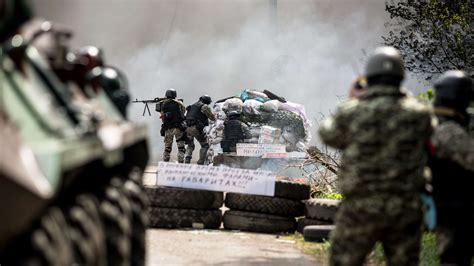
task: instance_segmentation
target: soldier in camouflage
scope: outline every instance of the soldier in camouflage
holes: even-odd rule
[[[186,152],[185,163],[190,163],[194,149],[195,149],[194,140],[195,138],[199,143],[201,147],[200,149],[198,164],[204,164],[207,153],[209,146],[207,139],[203,130],[208,124],[208,119],[215,121],[216,119],[209,105],[212,101],[211,97],[207,95],[204,95],[199,98],[199,101],[187,107],[186,120],[187,127],[186,131],[187,135],[187,147]]]
[[[438,224],[436,230],[438,242],[440,261],[443,265],[470,265],[473,257],[473,246],[468,244],[474,237],[474,200],[471,193],[474,186],[474,138],[468,134],[469,116],[466,110],[469,104],[473,99],[472,80],[463,71],[448,71],[439,78],[434,84],[435,92],[434,110],[439,122],[431,138],[431,147],[430,165],[432,172],[433,195],[437,209],[437,220]]]
[[[244,141],[244,140],[252,138],[252,136],[249,127],[245,123],[241,121],[241,111],[230,111],[227,115],[227,119],[224,124],[224,134],[223,139],[221,143],[221,146],[224,152],[236,152],[236,144]]]
[[[328,145],[341,150],[341,166],[338,174],[340,191],[345,197],[336,216],[336,227],[331,236],[330,265],[363,265],[365,258],[371,251],[377,241],[381,242],[389,265],[417,265],[418,261],[422,229],[422,206],[420,194],[425,185],[424,170],[427,159],[424,143],[432,134],[432,121],[429,108],[419,103],[413,98],[406,95],[399,87],[404,77],[404,66],[398,51],[392,47],[379,47],[368,61],[365,72],[368,84],[365,93],[356,98],[351,99],[339,106],[335,114],[320,125],[319,132],[322,140]]]
[[[176,91],[172,89],[167,90],[165,96],[167,98],[157,103],[156,107],[156,111],[160,112],[161,118],[163,122],[161,130],[161,135],[164,136],[164,141],[165,147],[163,155],[163,161],[169,162],[170,158],[170,154],[172,150],[172,146],[173,140],[175,137],[178,149],[178,154],[177,158],[179,163],[183,163],[185,154],[185,144],[186,138],[185,127],[184,123],[185,119],[184,115],[185,111],[185,107],[181,101],[176,100]]]

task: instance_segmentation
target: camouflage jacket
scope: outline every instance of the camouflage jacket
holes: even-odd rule
[[[211,108],[207,104],[203,104],[203,106],[201,108],[201,112],[206,115],[209,120],[215,121],[216,119],[213,113],[212,112]]]
[[[411,195],[420,191],[424,185],[424,168],[427,161],[427,154],[424,147],[432,132],[432,118],[429,107],[422,104],[412,97],[408,96],[396,87],[384,86],[374,86],[367,89],[366,93],[358,99],[351,99],[339,106],[335,114],[321,123],[319,131],[322,140],[328,145],[341,150],[341,167],[338,174],[340,191],[346,196],[369,196],[384,193],[388,195]]]
[[[444,122],[437,126],[431,138],[431,141],[436,150],[436,156],[441,159],[447,159],[456,163],[465,169],[474,172],[474,138],[470,136],[466,129],[454,121],[449,121]]]

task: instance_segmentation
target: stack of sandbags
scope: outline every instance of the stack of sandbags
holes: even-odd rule
[[[223,193],[219,192],[200,190],[178,188],[159,186],[146,186],[145,190],[150,200],[150,226],[156,228],[182,228],[215,229],[220,228],[222,217],[222,213],[220,209],[223,204]]]
[[[329,235],[329,232],[333,229],[334,219],[340,203],[340,200],[323,199],[311,199],[306,201],[305,202],[305,217],[298,219],[297,231],[304,235],[308,235],[308,240],[314,241],[318,241],[323,239],[328,239]],[[327,226],[332,225],[329,227]]]
[[[226,211],[223,218],[224,228],[234,230],[238,230],[254,232],[272,233],[295,232],[296,222],[295,217],[303,216],[304,210],[304,205],[303,200],[308,199],[310,195],[310,189],[309,185],[285,180],[278,180],[275,184],[275,194],[273,197],[233,193],[226,193],[225,206],[231,210]]]

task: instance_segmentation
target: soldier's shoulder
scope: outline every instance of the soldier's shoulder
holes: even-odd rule
[[[459,139],[460,136],[467,136],[468,132],[461,126],[457,123],[453,121],[446,121],[436,126],[436,127],[432,136],[432,140],[433,140],[440,143],[451,140],[455,138]]]
[[[349,99],[345,101],[340,104],[339,105],[337,109],[337,113],[342,114],[347,114],[352,113],[355,111],[356,111],[360,104],[360,100],[355,98],[353,99]]]
[[[402,105],[404,109],[419,113],[426,113],[428,114],[432,112],[432,107],[429,105],[425,103],[419,101],[419,100],[412,96],[408,95],[402,101]]]

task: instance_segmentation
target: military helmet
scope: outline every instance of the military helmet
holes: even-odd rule
[[[212,101],[211,97],[208,95],[204,95],[200,97],[199,100],[200,101],[205,104],[210,104]]]
[[[33,13],[31,7],[31,5],[28,0],[4,0],[0,2],[0,40],[4,40],[12,36],[21,25],[33,17]]]
[[[106,66],[108,67],[102,67],[98,66],[100,67],[96,67],[86,75],[86,80],[87,80],[93,83],[93,85],[98,86],[102,88],[108,92],[111,92],[119,90],[128,90],[128,81],[124,73],[118,69],[114,67]]]
[[[451,70],[446,72],[439,77],[434,84],[435,94],[435,105],[440,106],[444,106],[453,108],[458,110],[463,111],[467,108],[469,104],[473,99],[474,96],[472,79],[464,72],[459,70]]]
[[[173,99],[175,99],[177,96],[176,90],[175,89],[171,89],[171,88],[167,90],[165,94],[166,98]]]
[[[369,59],[366,65],[365,70],[365,77],[370,78],[377,76],[388,76],[397,77],[403,80],[404,76],[404,64],[398,50],[393,47],[387,46],[377,48],[374,53]]]

